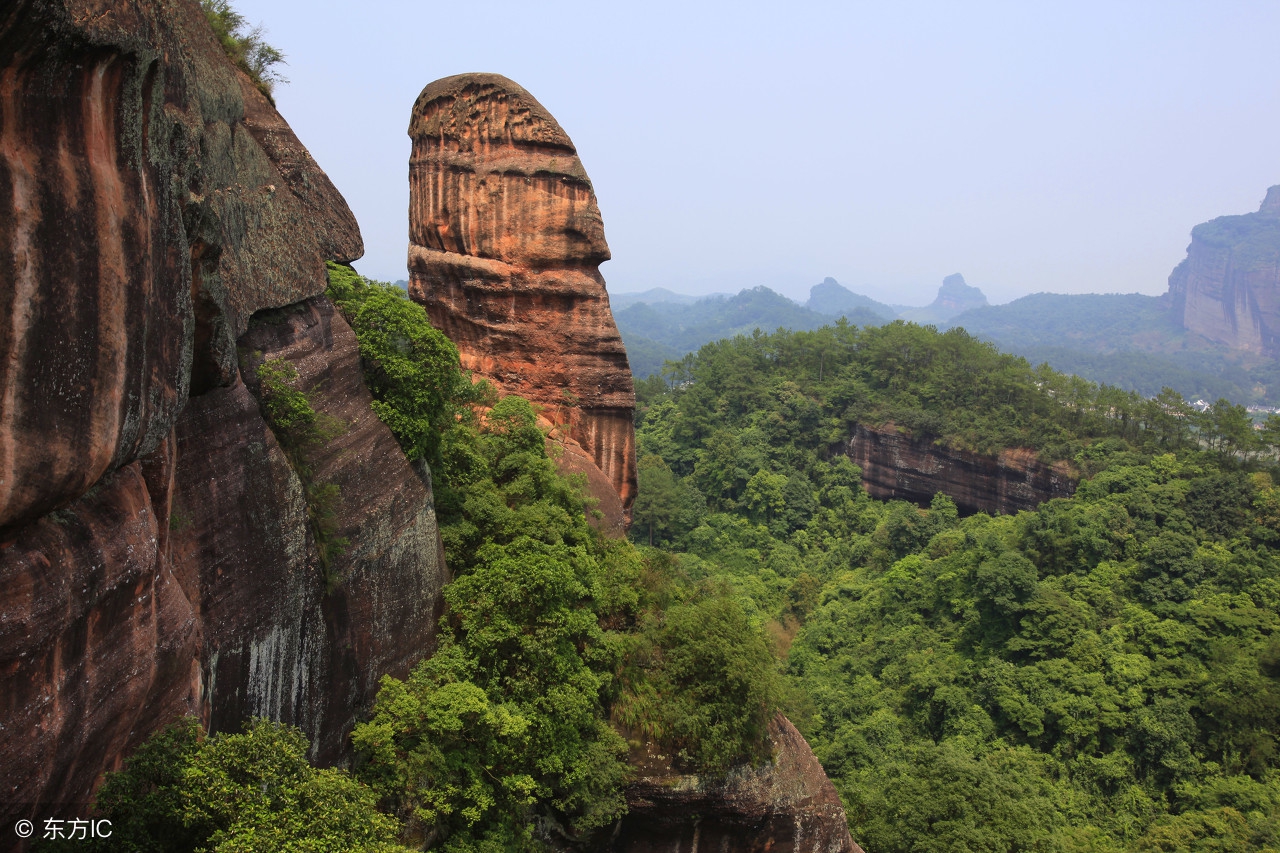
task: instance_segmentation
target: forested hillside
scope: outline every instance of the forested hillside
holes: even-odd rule
[[[923,325],[934,322],[941,330],[958,327],[1036,365],[1046,362],[1057,371],[1152,397],[1168,386],[1189,400],[1226,398],[1237,404],[1274,404],[1280,376],[1273,359],[1231,349],[1183,328],[1171,312],[1168,298],[1129,294],[1032,294],[1002,305],[946,310],[946,287],[931,307],[905,310],[900,317]],[[625,339],[633,374],[641,380],[659,372],[664,361],[677,360],[708,342],[754,331],[812,331],[843,317],[855,325],[878,326],[894,321],[897,310],[848,290],[830,278],[813,288],[804,307],[766,288],[746,289],[734,297],[717,296],[699,300],[660,289],[617,297],[616,321]]]
[[[1280,493],[1273,481],[1278,422],[1254,432],[1241,408],[1222,402],[1202,416],[1169,391],[1152,400],[1032,366],[955,330],[942,334],[907,324],[870,329],[842,326],[716,342],[641,385],[642,406],[637,414],[641,485],[632,539],[658,547],[688,576],[727,579],[744,608],[771,631],[791,679],[793,712],[844,798],[854,837],[871,851],[1266,851],[1280,844],[1280,558]],[[869,499],[843,449],[854,424],[890,421],[946,444],[980,450],[1022,445],[1073,463],[1083,477],[1075,495],[1014,516],[959,516],[951,499],[939,494],[928,508]]]
[[[643,378],[659,372],[664,361],[680,358],[707,343],[740,334],[749,334],[758,329],[770,331],[780,328],[811,330],[829,324],[834,318],[798,304],[766,287],[756,287],[731,297],[715,296],[700,299],[692,303],[669,301],[648,303],[638,302],[615,312],[615,319],[626,344],[631,368],[634,377]],[[844,309],[850,321],[861,324],[880,325],[886,319],[873,308],[856,306]]]
[[[1152,397],[1164,387],[1170,387],[1187,398],[1212,400],[1223,397],[1242,404],[1275,402],[1273,390],[1280,385],[1274,361],[1227,348],[1187,330],[1171,315],[1168,299],[1137,294],[1039,294],[1028,295],[1007,304],[973,309],[950,320],[948,326],[958,326],[1036,364],[1045,362],[1057,369]]]

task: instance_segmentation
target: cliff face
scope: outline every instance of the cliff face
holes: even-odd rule
[[[723,784],[707,785],[695,777],[676,775],[660,761],[642,763],[641,774],[628,790],[629,814],[625,817],[611,849],[617,853],[679,853],[703,850],[729,850],[744,853],[863,853],[849,833],[845,814],[834,787],[805,741],[786,718],[779,714],[769,728],[776,761],[766,768],[735,770]]]
[[[1280,185],[1269,189],[1259,211],[1246,215],[1221,217],[1194,227],[1186,258],[1174,270],[1168,280],[1174,319],[1191,331],[1233,348],[1273,356],[1280,354]]]
[[[382,671],[400,672],[431,648],[443,568],[427,480],[409,467],[388,431],[368,413],[353,336],[323,299],[325,259],[351,260],[363,253],[359,232],[346,204],[270,104],[227,60],[195,1],[16,0],[0,10],[0,598],[0,815],[35,814],[33,802],[83,802],[97,779],[154,730],[184,713],[198,713],[215,728],[235,728],[253,712],[297,723],[314,738],[320,758],[336,758],[343,732]],[[346,547],[323,580],[303,485],[264,422],[252,392],[258,352],[293,362],[324,410],[347,426],[311,463],[317,477],[336,485]],[[236,343],[247,350],[243,375]]]
[[[626,354],[611,313],[599,264],[610,257],[594,192],[569,137],[545,108],[521,87],[500,75],[467,73],[427,85],[414,105],[409,132],[413,145],[410,166],[410,296],[426,307],[433,323],[458,345],[464,366],[509,393],[519,394],[542,406],[542,416],[565,433],[559,440],[576,443],[564,455],[599,469],[612,491],[593,490],[607,516],[629,512],[636,486],[633,421],[634,391]]]
[[[241,375],[233,385],[193,399],[177,423],[179,465],[174,500],[174,560],[199,580],[200,608],[205,629],[204,680],[209,687],[208,714],[212,730],[235,730],[251,715],[297,724],[312,741],[312,756],[327,764],[343,756],[356,711],[371,703],[384,672],[402,676],[433,648],[446,577],[427,471],[413,472],[388,428],[372,413],[353,332],[324,296],[274,311],[261,312],[238,342],[243,358]],[[337,489],[328,503],[307,494],[302,480],[259,412],[256,366],[280,358],[298,372],[297,387],[309,390],[315,409],[333,425],[334,438],[304,452],[303,473],[312,485]],[[320,543],[308,517],[328,513],[334,524]]]
[[[862,470],[864,488],[873,497],[881,499],[902,499],[926,506],[938,491],[952,498],[962,513],[984,512],[1009,514],[1033,508],[1052,498],[1069,496],[1074,492],[1075,478],[1066,462],[1046,465],[1038,460],[1034,451],[1023,449],[1005,450],[995,457],[938,447],[926,439],[917,439],[899,432],[891,425],[881,428],[857,427],[849,442],[848,455]]]

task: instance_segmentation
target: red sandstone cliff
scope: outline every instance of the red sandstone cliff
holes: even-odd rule
[[[850,836],[845,814],[834,787],[802,736],[786,718],[779,714],[768,729],[774,750],[774,763],[762,768],[744,768],[734,771],[723,783],[707,784],[695,777],[676,774],[659,755],[640,763],[640,775],[628,790],[628,811],[610,848],[617,853],[679,853],[703,850],[747,853],[863,853]]]
[[[624,348],[612,316],[599,264],[610,257],[594,192],[571,141],[548,111],[520,86],[497,74],[465,74],[436,81],[425,88],[414,105],[409,132],[413,145],[410,166],[410,295],[426,307],[433,323],[458,345],[464,366],[510,393],[520,394],[541,406],[544,419],[567,430],[566,466],[613,488],[592,488],[606,514],[620,522],[634,499],[636,484],[633,420],[634,390]]]
[[[1259,211],[1250,214],[1221,217],[1194,227],[1186,258],[1175,268],[1169,279],[1169,292],[1173,307],[1173,315],[1186,329],[1233,348],[1271,356],[1280,355],[1280,186],[1270,187]]]
[[[405,460],[387,429],[369,413],[353,336],[323,298],[326,259],[351,260],[363,253],[358,228],[344,201],[269,103],[226,59],[195,0],[14,0],[0,7],[0,367],[0,768],[0,818],[35,814],[33,802],[84,802],[98,777],[158,727],[184,713],[198,713],[215,728],[236,728],[247,713],[295,722],[313,738],[319,758],[335,758],[352,717],[383,671],[400,672],[431,648],[444,572],[428,483]],[[335,564],[337,584],[327,591],[298,475],[280,451],[252,396],[254,352],[290,360],[323,409],[346,425],[342,436],[311,462],[320,476],[340,487],[341,534],[351,543]],[[248,350],[243,378],[236,345]]]
[[[1010,449],[993,456],[941,447],[926,438],[916,438],[899,431],[891,424],[880,428],[858,426],[849,441],[848,455],[862,470],[863,486],[872,497],[886,500],[901,499],[927,506],[935,494],[940,492],[952,498],[962,513],[984,512],[1009,514],[1034,508],[1048,499],[1070,496],[1074,492],[1076,479],[1067,463],[1047,465],[1039,460],[1033,450]]]

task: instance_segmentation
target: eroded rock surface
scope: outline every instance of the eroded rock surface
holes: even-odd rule
[[[325,259],[352,260],[363,252],[358,228],[344,201],[268,101],[227,59],[195,0],[13,0],[0,6],[0,403],[0,768],[0,820],[38,815],[33,804],[85,802],[99,779],[153,731],[183,714],[198,713],[215,728],[236,728],[249,713],[295,722],[314,738],[319,758],[336,759],[351,719],[383,672],[402,673],[431,647],[444,571],[426,474],[415,473],[368,407],[353,336],[323,299]],[[350,541],[324,580],[302,483],[264,421],[252,392],[254,350],[287,359],[345,431],[313,459],[316,475],[338,487],[339,536]],[[242,377],[236,339],[251,350]]]
[[[995,457],[937,446],[929,439],[915,438],[888,425],[880,428],[858,426],[848,443],[848,455],[862,470],[862,485],[872,497],[885,500],[900,499],[927,506],[935,494],[940,492],[952,498],[962,513],[984,512],[1009,514],[1033,508],[1052,498],[1069,496],[1074,493],[1076,479],[1067,463],[1062,462],[1046,465],[1029,449],[1006,449]]]
[[[541,406],[543,418],[564,428],[612,486],[624,513],[629,512],[636,486],[633,420],[634,390],[623,344],[614,322],[599,265],[610,257],[593,189],[571,140],[547,110],[520,86],[497,74],[464,74],[427,85],[414,105],[409,131],[413,144],[410,166],[410,295],[426,307],[433,323],[457,344],[464,367]],[[596,490],[595,496],[608,505],[609,497]]]
[[[200,581],[211,730],[235,730],[251,715],[297,724],[312,741],[313,757],[330,764],[343,756],[356,712],[371,703],[383,673],[401,677],[433,648],[446,574],[428,475],[415,473],[388,429],[370,409],[371,397],[362,379],[355,335],[325,296],[259,315],[239,342],[244,357],[243,380],[193,400],[178,422],[179,465],[175,501],[174,561],[193,568]],[[301,477],[258,412],[256,367],[277,358],[293,366],[320,415],[331,423],[335,437],[301,452],[301,468],[313,487],[335,486],[333,501],[323,508],[307,496]],[[326,566],[307,514],[318,509],[330,513],[335,526],[327,532],[332,557]]]
[[[1194,227],[1186,258],[1175,269],[1168,280],[1174,318],[1187,329],[1209,339],[1239,349],[1271,356],[1280,355],[1280,186],[1270,187],[1258,212],[1242,215],[1221,217]]]
[[[618,853],[685,853],[723,850],[747,853],[863,853],[849,834],[845,813],[834,787],[804,739],[787,719],[779,714],[769,726],[775,761],[766,767],[735,770],[723,783],[707,784],[694,777],[672,773],[660,760],[642,763],[641,775],[627,790],[629,811],[610,849]]]

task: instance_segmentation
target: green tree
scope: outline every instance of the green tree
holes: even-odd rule
[[[315,853],[319,851],[363,851],[367,853],[403,853],[406,849],[397,845],[398,821],[376,811],[374,793],[341,769],[314,769],[306,759],[307,742],[296,729],[263,720],[251,721],[242,734],[220,734],[205,738],[194,719],[188,719],[154,735],[126,762],[123,770],[108,775],[97,798],[96,812],[112,822],[112,836],[97,843],[100,848],[142,851],[234,853]]]

